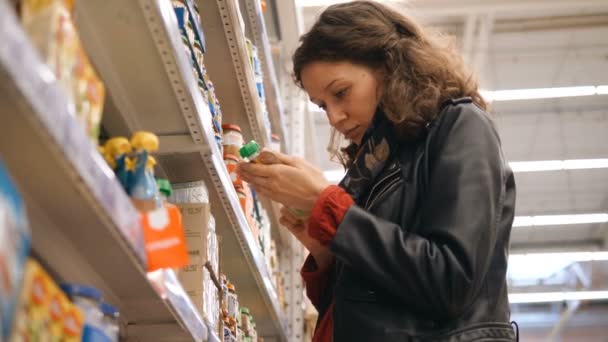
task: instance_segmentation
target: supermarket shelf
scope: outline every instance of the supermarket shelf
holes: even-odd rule
[[[196,0],[201,12],[201,19],[208,46],[205,56],[205,63],[210,77],[213,82],[222,108],[223,122],[239,124],[243,131],[243,135],[246,140],[254,139],[264,146],[270,146],[269,133],[263,123],[262,107],[258,98],[253,72],[248,57],[244,34],[244,26],[238,4],[238,0]]]
[[[264,86],[267,106],[270,116],[273,132],[277,134],[281,137],[282,150],[286,152],[286,140],[287,142],[286,130],[284,126],[283,107],[272,57],[271,48],[266,30],[265,23],[261,7],[260,0],[240,0],[241,8],[245,9],[247,21],[246,25],[249,36],[257,47],[259,56],[261,63],[264,76]]]
[[[105,163],[77,120],[69,112],[67,101],[50,70],[44,65],[31,45],[6,0],[0,0],[0,72],[0,119],[3,123],[3,132],[0,136],[0,154],[24,194],[33,237],[33,251],[60,281],[90,284],[100,289],[108,301],[118,306],[129,337],[139,338],[131,332],[131,327],[144,330],[149,324],[166,323],[178,328],[172,333],[173,340],[184,338],[201,341],[207,337],[207,327],[201,320],[175,277],[168,276],[154,285],[147,279],[142,234],[137,213],[115,178],[114,174]]]
[[[160,165],[158,172],[167,176],[172,182],[205,181],[209,188],[211,206],[222,241],[222,269],[237,287],[240,303],[250,308],[262,336],[286,341],[287,325],[262,254],[257,246],[240,206],[237,196],[223,162],[223,157],[215,143],[208,106],[200,93],[187,56],[183,48],[175,16],[170,1],[160,0],[123,1],[119,0],[106,1],[84,0],[76,3],[77,23],[86,46],[108,89],[111,99],[104,114],[104,125],[110,133],[127,135],[134,131],[144,129],[159,134],[161,149],[157,157]],[[217,32],[209,31],[204,27],[208,53],[217,48]],[[226,97],[225,101],[220,98],[225,122],[229,121],[230,106],[239,101]],[[225,73],[211,79],[237,78],[230,63],[225,63]],[[203,21],[209,16],[204,7],[200,5]],[[254,135],[262,136],[259,130],[252,129]],[[236,120],[244,127],[256,127]],[[246,112],[233,112],[235,117]],[[232,95],[240,93],[238,86]],[[136,41],[137,49],[132,48]]]

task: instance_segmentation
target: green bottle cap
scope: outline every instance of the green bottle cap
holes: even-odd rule
[[[241,307],[240,310],[242,314],[249,315],[250,313],[249,314],[249,309],[246,307]]]
[[[170,182],[166,179],[160,179],[160,178],[156,180],[159,191],[162,194],[167,198],[171,196],[172,192],[172,188]]]
[[[240,150],[240,154],[243,159],[248,159],[256,155],[261,149],[258,143],[254,140],[253,140],[248,143],[242,146]]]

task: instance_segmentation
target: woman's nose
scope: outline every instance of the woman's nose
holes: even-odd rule
[[[327,108],[327,115],[330,125],[335,126],[339,123],[347,118],[347,116],[345,112],[340,108],[334,108],[336,107],[332,108]]]

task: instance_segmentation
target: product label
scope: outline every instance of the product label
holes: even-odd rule
[[[225,131],[224,136],[223,134],[224,145],[236,146],[236,147],[240,148],[243,144],[243,138],[241,134],[237,132],[233,131]]]

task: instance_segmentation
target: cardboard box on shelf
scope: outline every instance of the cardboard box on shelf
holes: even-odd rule
[[[207,273],[214,271],[212,267],[206,267],[206,264],[211,264],[208,258],[209,248],[214,246],[209,246],[209,234],[216,234],[210,227],[211,216],[209,203],[178,203],[177,206],[182,213],[183,225],[190,261],[188,265],[179,269],[177,273],[180,281],[185,290],[202,316],[212,322],[217,320],[210,317],[207,311],[205,302],[206,292],[214,290],[205,287],[214,287],[218,291],[217,287],[213,282],[203,281],[211,276]],[[211,278],[217,278],[215,273]]]

